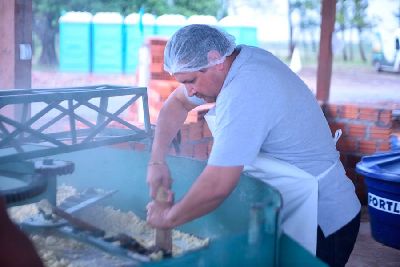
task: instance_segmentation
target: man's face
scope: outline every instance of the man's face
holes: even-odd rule
[[[214,66],[206,69],[194,72],[180,73],[175,73],[174,76],[177,81],[185,85],[187,91],[189,96],[196,96],[203,99],[209,103],[215,102],[218,95],[223,85],[224,79]]]

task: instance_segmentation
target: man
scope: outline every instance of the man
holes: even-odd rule
[[[40,267],[44,266],[33,245],[27,236],[12,222],[8,216],[6,207],[4,199],[0,196],[0,262],[0,266],[17,267]]]
[[[191,109],[202,103],[215,102],[215,107],[207,113],[206,120],[215,140],[206,167],[183,198],[172,206],[173,193],[169,191],[169,204],[154,201],[148,204],[148,223],[159,228],[170,228],[183,224],[210,212],[219,206],[235,187],[242,171],[247,173],[277,188],[283,196],[282,227],[285,232],[311,252],[332,266],[344,266],[352,250],[358,233],[360,204],[355,194],[352,182],[346,177],[327,123],[315,98],[303,82],[283,63],[267,51],[253,47],[235,45],[234,38],[221,30],[205,25],[189,25],[176,32],[166,45],[164,56],[164,68],[183,85],[175,90],[166,101],[159,114],[147,177],[151,196],[155,197],[160,186],[169,189],[171,184],[168,167],[164,161],[169,149],[169,145]]]

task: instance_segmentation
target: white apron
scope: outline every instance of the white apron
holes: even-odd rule
[[[281,194],[283,201],[283,205],[280,218],[281,228],[284,232],[303,246],[314,255],[316,254],[317,233],[318,221],[318,182],[325,178],[330,171],[337,165],[338,161],[333,164],[326,170],[318,176],[314,176],[287,162],[275,158],[265,153],[260,153],[252,164],[244,166],[244,172],[250,176],[255,177],[276,188]],[[205,116],[208,125],[212,134],[215,128],[215,110],[211,109]],[[338,130],[335,135],[335,143],[339,138],[342,131]]]

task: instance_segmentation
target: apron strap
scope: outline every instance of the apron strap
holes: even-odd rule
[[[333,140],[334,138],[335,145],[339,139],[340,138],[342,134],[342,130],[341,129],[337,129],[339,130],[336,130],[335,134]]]

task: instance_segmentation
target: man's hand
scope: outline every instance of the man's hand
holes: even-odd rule
[[[150,190],[150,195],[152,199],[156,199],[157,189],[161,186],[166,189],[170,189],[171,188],[172,180],[170,177],[170,172],[168,166],[163,162],[154,162],[150,161],[148,166],[147,177],[147,182],[149,186]]]
[[[163,189],[166,194],[166,198],[162,201],[154,200],[149,203],[146,208],[147,208],[147,221],[152,227],[160,229],[170,229],[174,227],[170,217],[168,216],[171,209],[173,205],[174,200],[174,196],[173,192],[169,190]]]

